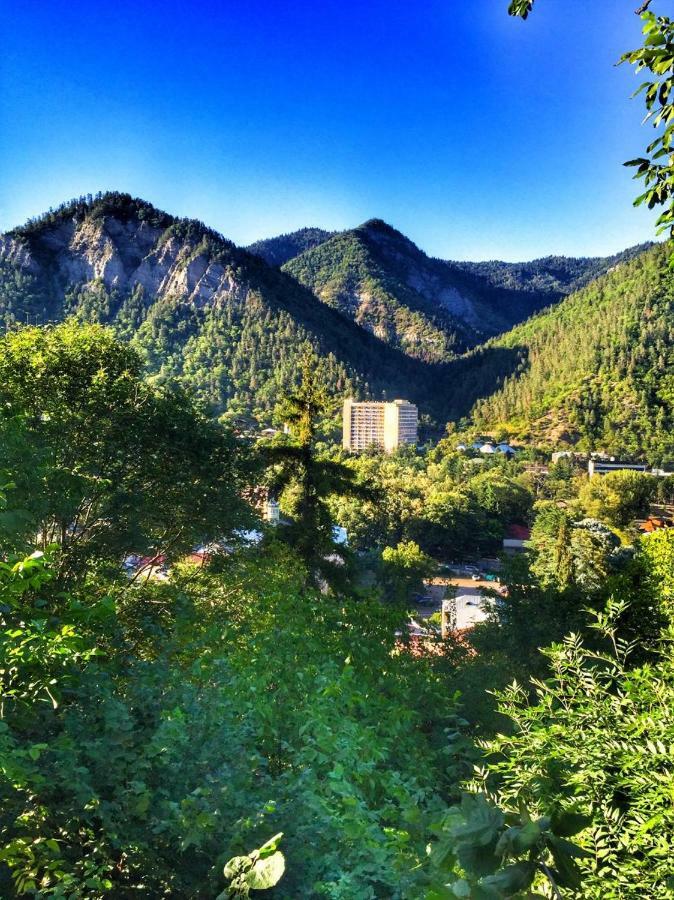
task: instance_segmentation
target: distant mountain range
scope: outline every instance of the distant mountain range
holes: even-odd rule
[[[260,240],[250,245],[246,249],[250,252],[259,256],[272,266],[281,266],[304,251],[309,250],[323,243],[332,237],[337,232],[331,232],[318,228],[304,228],[294,232],[267,239]]]
[[[216,414],[268,422],[275,403],[297,378],[299,357],[306,343],[316,348],[333,395],[404,396],[417,402],[425,416],[438,423],[469,415],[483,427],[549,441],[564,439],[592,444],[624,436],[626,410],[669,423],[669,390],[674,396],[670,295],[671,278],[662,248],[635,247],[608,258],[549,257],[528,263],[442,261],[428,257],[405,236],[377,218],[339,234],[312,227],[240,248],[199,222],[175,218],[127,194],[110,193],[72,201],[0,237],[0,323],[58,321],[69,315],[109,324],[144,353],[152,378],[184,384],[213,406]],[[641,431],[650,448],[654,439],[647,427]]]
[[[405,236],[381,220],[373,219],[354,229],[332,235],[312,229],[262,242],[267,260],[284,258],[281,249],[304,245],[310,232],[312,245],[282,263],[282,269],[314,292],[319,298],[377,336],[411,356],[430,362],[445,362],[494,335],[504,331],[589,282],[622,261],[642,252],[646,245],[606,258],[575,258],[551,257],[526,263],[487,262],[483,263],[453,262],[430,258]]]

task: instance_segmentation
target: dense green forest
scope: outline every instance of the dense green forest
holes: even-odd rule
[[[74,200],[0,237],[0,316],[5,327],[66,319],[107,324],[140,352],[155,383],[182,385],[215,412],[247,429],[272,423],[274,409],[290,385],[298,384],[304,348],[317,352],[335,410],[343,395],[378,398],[403,396],[417,403],[431,435],[440,432],[445,422],[471,416],[479,427],[536,441],[570,443],[660,458],[667,454],[668,378],[667,273],[645,261],[663,258],[657,247],[638,254],[639,248],[605,259],[548,258],[527,264],[451,263],[429,259],[403,235],[376,219],[354,230],[333,235],[310,229],[280,239],[277,247],[301,251],[279,270],[195,221],[177,219],[130,195],[112,193]],[[511,331],[474,347],[483,337],[521,321],[543,305],[549,309]],[[609,311],[609,328],[602,326],[600,309]],[[562,297],[592,278],[584,289]]]
[[[405,237],[378,220],[337,235],[310,228],[241,250],[200,222],[175,218],[129,195],[113,193],[74,200],[0,237],[0,885],[2,900],[161,900],[322,900],[671,900],[674,896],[674,475],[625,469],[591,477],[586,454],[595,448],[665,464],[674,459],[673,260],[670,246],[638,247],[612,258],[476,264],[430,260]],[[634,166],[646,189],[636,203],[665,207],[658,224],[671,233],[674,23],[641,4],[645,45],[623,57],[656,80],[641,84],[658,135]],[[451,418],[442,439],[389,452],[346,453],[335,440],[335,410],[341,395],[382,396],[392,391],[418,401],[427,421]],[[480,439],[517,441],[517,451],[483,453]],[[535,0],[511,0],[510,14],[528,18]],[[459,601],[480,615],[460,625]],[[273,421],[285,427],[261,432],[259,424]],[[559,446],[585,451],[552,456]]]
[[[248,251],[261,257],[269,264],[275,266],[280,266],[294,257],[305,251],[317,246],[331,238],[335,233],[319,228],[303,228],[297,231],[272,238],[257,241],[247,247]]]
[[[549,258],[528,263],[455,263],[429,258],[405,236],[380,220],[372,220],[355,229],[339,233],[288,261],[282,268],[312,290],[322,300],[408,354],[432,362],[447,361],[490,336],[507,329],[606,271],[622,259],[635,255],[640,247],[606,259],[585,259]]]
[[[466,346],[473,331],[471,325],[459,318],[466,310],[460,308],[455,316],[440,302],[443,285],[432,284],[433,297],[409,284],[406,261],[401,262],[400,253],[423,255],[402,235],[379,220],[373,220],[354,230],[341,233],[286,263],[283,269],[309,288],[329,306],[333,307],[382,339],[411,355],[430,362],[446,361]]]
[[[671,381],[674,363],[672,321],[672,275],[666,246],[658,246],[623,264],[564,301],[485,345],[467,362],[466,374],[478,399],[473,412],[476,426],[510,434],[526,441],[549,446],[574,444],[581,449],[603,449],[617,455],[644,457],[657,464],[674,458]],[[492,386],[500,381],[502,385],[495,393]]]
[[[188,395],[144,378],[142,357],[108,328],[71,322],[57,326],[16,328],[0,340],[0,449],[2,453],[0,604],[0,895],[11,898],[245,897],[265,889],[277,898],[476,898],[543,896],[582,898],[671,897],[673,686],[671,664],[673,531],[640,537],[632,521],[671,485],[639,473],[618,473],[596,483],[563,459],[543,476],[526,461],[457,453],[451,436],[430,452],[348,457],[322,441],[327,391],[318,358],[305,351],[298,388],[287,393],[281,411],[291,432],[252,445],[198,410]],[[469,635],[429,631],[420,648],[405,637],[413,593],[443,559],[466,559],[495,550],[508,522],[533,525],[529,551],[508,564],[501,577],[508,591],[491,601],[489,618]],[[276,528],[259,521],[256,497],[264,485],[279,491],[285,518]],[[349,525],[351,547],[332,546],[333,521]]]
[[[473,262],[455,262],[451,264],[469,272],[483,276],[492,286],[544,295],[549,304],[586,286],[589,282],[611,270],[620,263],[628,261],[649,248],[650,244],[641,244],[609,257],[581,258],[550,256],[528,262],[516,263],[508,263],[499,261]]]
[[[527,264],[452,264],[426,258],[409,240],[379,221],[336,235],[299,254],[279,270],[195,221],[175,219],[144,202],[120,193],[77,199],[0,238],[0,314],[5,327],[66,319],[109,324],[141,354],[154,383],[183,386],[219,415],[247,429],[272,422],[274,410],[289,386],[298,384],[303,352],[309,346],[318,354],[334,412],[344,395],[377,398],[403,396],[417,403],[431,434],[439,432],[446,421],[471,420],[477,429],[544,446],[574,446],[666,462],[674,455],[671,443],[671,277],[662,245],[599,260],[546,259]],[[476,316],[487,331],[500,320],[527,320],[463,353],[478,337],[470,323]],[[590,279],[590,283],[567,296],[560,296]],[[527,319],[545,300],[548,308]]]

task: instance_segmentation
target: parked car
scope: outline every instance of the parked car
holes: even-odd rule
[[[471,574],[471,579],[475,581],[479,581],[482,580],[482,576],[480,572],[475,572]]]
[[[418,593],[413,595],[413,599],[416,605],[421,606],[431,606],[436,604],[436,601],[432,595],[428,594],[424,595]]]

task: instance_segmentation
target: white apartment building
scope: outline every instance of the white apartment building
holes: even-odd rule
[[[374,445],[390,453],[404,444],[416,444],[418,439],[418,408],[405,400],[398,399],[391,402],[379,402],[373,401],[357,402],[350,398],[344,402],[343,413],[343,448],[353,451],[362,451]]]
[[[648,472],[648,465],[642,464],[616,461],[614,458],[609,459],[593,458],[588,461],[588,474],[590,478],[596,475],[602,475],[617,471],[631,470],[639,472]]]

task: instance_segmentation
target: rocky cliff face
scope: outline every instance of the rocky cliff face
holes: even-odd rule
[[[106,195],[95,200],[76,202],[0,238],[0,319],[8,326],[14,322],[56,320],[70,315],[111,325],[143,351],[156,378],[176,380],[192,388],[219,411],[235,409],[264,420],[281,394],[295,381],[303,345],[310,343],[324,360],[326,377],[336,392],[387,390],[420,399],[426,372],[320,301],[295,280],[197,222],[174,219],[127,195]]]
[[[0,258],[34,274],[48,274],[62,287],[84,286],[95,282],[110,292],[129,293],[140,286],[148,298],[155,299],[168,295],[179,297],[185,303],[203,304],[213,300],[218,292],[232,290],[234,281],[223,265],[211,262],[206,248],[201,252],[192,244],[144,222],[120,221],[111,216],[105,218],[64,221],[27,237],[20,233],[0,237]]]

